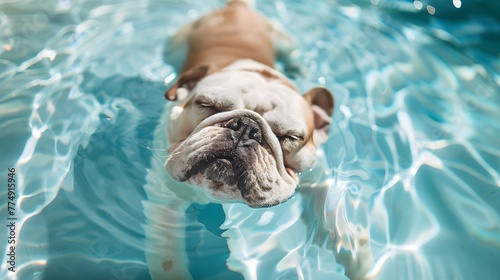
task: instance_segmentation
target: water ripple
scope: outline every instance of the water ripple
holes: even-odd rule
[[[264,279],[341,279],[365,268],[372,279],[495,279],[500,252],[500,149],[499,145],[500,85],[498,50],[494,48],[500,24],[486,7],[496,10],[493,3],[467,11],[450,6],[456,1],[432,1],[341,0],[334,3],[326,1],[258,1],[258,9],[286,27],[299,46],[292,54],[291,65],[279,64],[303,90],[321,84],[335,93],[336,105],[329,142],[325,144],[320,167],[301,173],[301,188],[292,200],[270,209],[251,209],[243,205],[192,205],[186,212],[187,231],[166,221],[164,226],[185,239],[192,273],[196,277]],[[100,279],[149,278],[144,255],[145,213],[152,213],[143,188],[146,176],[162,184],[162,178],[150,171],[150,160],[165,161],[166,153],[152,135],[163,106],[162,91],[175,76],[174,67],[162,61],[165,38],[173,34],[180,25],[223,3],[219,1],[106,1],[102,3],[83,1],[29,1],[0,3],[0,149],[2,170],[16,166],[18,183],[17,279],[68,278],[86,275]],[[6,201],[0,202],[0,218],[6,219]],[[4,253],[1,276],[9,276]],[[479,5],[477,1],[462,2],[463,6]]]

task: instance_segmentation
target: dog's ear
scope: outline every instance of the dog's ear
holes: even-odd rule
[[[313,139],[315,144],[319,145],[327,141],[328,135],[328,131],[331,120],[331,116],[333,112],[334,108],[334,99],[332,93],[328,89],[321,87],[315,87],[307,92],[304,97],[310,104],[313,112],[314,122],[314,132]]]
[[[206,76],[216,71],[216,67],[214,65],[206,64],[201,64],[195,66],[181,74],[178,78],[176,82],[167,90],[164,96],[166,100],[174,101],[178,99],[182,99],[186,96],[178,96],[178,89],[186,89],[183,95],[187,93],[195,87],[198,82]]]

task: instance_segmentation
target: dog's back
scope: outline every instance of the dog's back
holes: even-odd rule
[[[275,61],[273,44],[271,36],[272,27],[268,20],[252,8],[251,4],[247,1],[232,0],[228,2],[225,6],[208,14],[192,24],[190,34],[187,60],[185,61],[184,70],[189,69],[201,61],[208,62],[215,62],[219,65],[224,66],[242,58],[251,59],[272,67]]]

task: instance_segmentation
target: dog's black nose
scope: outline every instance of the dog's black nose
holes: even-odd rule
[[[243,144],[247,144],[253,140],[261,144],[262,142],[262,136],[261,129],[259,125],[256,121],[249,117],[237,117],[232,119],[226,123],[226,127],[233,130],[232,135],[233,139],[237,146],[243,140]]]

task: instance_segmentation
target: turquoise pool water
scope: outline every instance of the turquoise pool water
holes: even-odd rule
[[[302,90],[321,83],[334,91],[336,106],[329,140],[324,146],[325,159],[331,169],[320,177],[304,173],[300,192],[289,202],[269,209],[252,210],[243,205],[193,205],[187,212],[186,244],[191,275],[198,279],[344,279],[342,265],[333,257],[330,237],[319,234],[318,227],[336,228],[348,248],[359,228],[368,228],[373,265],[368,276],[374,279],[499,279],[500,266],[500,6],[494,1],[389,1],[385,0],[295,1],[257,1],[258,10],[283,24],[298,43],[292,59],[300,65],[303,76],[297,75],[297,69],[286,69]],[[91,1],[50,0],[44,1],[1,1],[0,6],[0,144],[1,196],[0,207],[1,279],[150,279],[144,256],[144,185],[151,159],[165,159],[165,151],[154,149],[153,132],[164,105],[162,96],[168,82],[176,77],[173,67],[161,59],[166,40],[182,24],[224,3],[220,1]],[[330,184],[323,199],[326,224],[321,225],[308,202],[307,184]],[[15,197],[8,193],[9,168],[15,168]],[[9,239],[15,236],[15,273],[11,272]],[[14,214],[9,213],[8,202],[16,202]],[[14,232],[6,229],[15,220]]]

